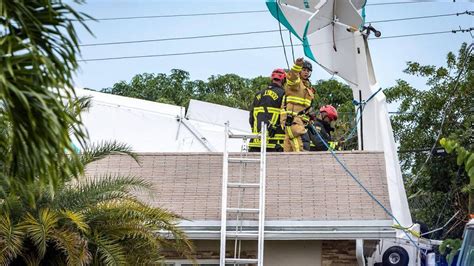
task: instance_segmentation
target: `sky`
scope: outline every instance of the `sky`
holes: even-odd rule
[[[80,62],[80,68],[75,78],[75,86],[81,88],[85,87],[97,90],[108,87],[119,81],[128,81],[137,74],[145,73],[170,73],[170,69],[182,69],[188,71],[192,79],[207,80],[210,76],[232,73],[249,78],[269,75],[273,69],[279,67],[286,68],[286,62],[282,47],[275,49],[252,50],[220,53],[84,62]],[[79,37],[83,45],[99,43],[233,33],[272,30],[278,30],[278,22],[267,12],[241,14],[120,20],[100,21],[87,21],[94,36],[82,28],[78,28]],[[472,43],[472,37],[469,33],[443,34],[401,38],[376,39],[368,41],[376,75],[380,86],[386,88],[395,85],[397,79],[405,79],[418,89],[426,89],[424,78],[410,76],[403,73],[407,61],[414,61],[428,65],[444,65],[447,53],[451,51],[456,53],[463,42]],[[73,6],[97,19],[117,17],[145,16],[259,10],[266,10],[265,0],[215,0],[211,1],[177,0],[172,1],[152,0],[88,0],[85,5]],[[282,45],[280,35],[277,31],[270,33],[198,39],[100,46],[81,46],[81,58],[86,59],[176,53],[264,46]],[[389,5],[375,5],[366,7],[367,21],[456,13],[474,10],[473,0],[451,1],[442,1]],[[474,27],[474,17],[467,15],[373,24],[376,29],[382,32],[382,36],[391,36],[417,33],[434,32]],[[312,80],[332,78],[323,69],[315,65]],[[400,0],[368,0],[368,4],[394,2],[408,2]],[[303,56],[303,47],[294,47],[295,57]],[[283,32],[285,44],[289,44],[288,33]],[[287,48],[288,60],[292,61],[291,48]],[[293,36],[293,43],[300,43]]]

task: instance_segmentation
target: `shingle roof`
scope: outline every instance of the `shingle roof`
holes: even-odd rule
[[[340,166],[329,153],[267,153],[267,160],[266,221],[326,221],[349,220],[391,220],[384,212],[357,184]],[[107,173],[138,176],[153,182],[153,198],[148,200],[151,204],[171,210],[190,220],[220,220],[222,161],[222,153],[139,153],[141,165],[136,164],[130,157],[119,155],[114,155],[89,165],[86,172],[88,176],[103,175]],[[348,167],[377,199],[390,210],[383,152],[339,152],[340,157]],[[231,165],[228,179],[236,181],[241,170],[246,182],[258,179],[258,165],[250,164],[240,170],[238,165]],[[247,187],[244,200],[258,202],[256,190]],[[236,202],[238,191],[230,188],[229,193],[232,202]],[[248,156],[256,157],[260,154],[248,153]],[[250,204],[245,207],[256,207]]]

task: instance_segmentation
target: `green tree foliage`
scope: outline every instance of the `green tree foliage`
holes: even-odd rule
[[[85,136],[79,117],[65,111],[64,103],[71,104],[74,93],[72,89],[72,75],[77,66],[76,55],[79,51],[77,35],[72,21],[84,26],[85,15],[74,11],[71,7],[59,0],[1,0],[0,7],[0,122],[3,131],[0,135],[0,149],[9,151],[1,154],[7,158],[1,163],[0,179],[21,179],[28,183],[37,178],[45,184],[53,187],[57,185],[60,177],[80,174],[82,168],[76,155],[72,154],[72,136],[82,142]],[[63,151],[71,151],[69,158]],[[72,159],[75,163],[64,163]]]
[[[416,152],[421,149],[430,149],[439,137],[438,132],[442,125],[442,136],[452,136],[459,141],[460,145],[472,150],[472,126],[474,122],[473,113],[474,86],[473,71],[474,64],[472,50],[464,43],[457,56],[452,53],[447,54],[446,66],[437,67],[430,65],[426,66],[416,62],[409,62],[405,73],[412,75],[426,78],[427,89],[416,89],[403,80],[398,80],[396,85],[384,91],[388,102],[399,102],[398,114],[392,117],[392,122],[395,138],[400,144],[400,151],[412,151],[399,153],[403,173],[410,200],[410,206],[415,220],[426,222],[429,227],[434,228],[445,223],[456,211],[461,211],[460,218],[467,213],[467,196],[461,189],[469,182],[466,173],[457,165],[455,156],[444,156],[434,155],[427,161],[429,152]],[[463,225],[462,219],[458,219],[443,232],[432,237],[460,237]],[[444,112],[448,102],[450,107]]]
[[[77,179],[70,175],[63,177],[53,191],[43,186],[39,179],[29,183],[27,189],[37,198],[35,207],[31,207],[25,196],[11,189],[12,185],[8,182],[0,182],[0,265],[160,265],[160,248],[171,248],[190,258],[192,246],[183,233],[176,225],[181,218],[171,212],[151,206],[136,197],[137,192],[150,191],[151,184],[144,180],[132,177],[107,175]],[[91,163],[112,154],[127,154],[137,159],[128,146],[113,142],[87,147],[79,158],[84,164]],[[157,232],[167,232],[172,235],[172,240]],[[3,152],[1,158],[5,158]]]
[[[261,77],[250,79],[243,78],[234,74],[219,75],[210,77],[207,82],[199,80],[191,81],[189,73],[183,70],[176,69],[172,69],[170,76],[162,73],[156,74],[145,73],[134,76],[130,82],[121,81],[115,84],[110,88],[105,88],[100,91],[104,92],[124,96],[165,103],[183,106],[188,106],[190,99],[195,99],[228,106],[248,110],[252,101],[254,94],[265,86],[270,81],[269,78]]]
[[[439,246],[439,250],[442,255],[445,255],[448,263],[448,265],[452,265],[455,255],[459,252],[457,251],[461,248],[462,242],[460,239],[447,239],[443,241],[443,243]]]
[[[473,214],[474,210],[474,154],[471,149],[471,151],[467,150],[463,147],[459,145],[459,143],[455,140],[443,138],[440,141],[441,146],[445,148],[448,153],[456,152],[457,156],[457,160],[456,161],[458,166],[464,166],[465,171],[469,178],[469,184],[462,190],[469,194],[469,203],[468,208],[469,214]]]

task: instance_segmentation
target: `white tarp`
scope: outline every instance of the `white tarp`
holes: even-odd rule
[[[186,113],[186,118],[193,120],[212,124],[220,126],[224,125],[224,123],[229,122],[231,129],[234,129],[242,131],[247,132],[251,131],[249,124],[249,112],[244,110],[233,108],[211,103],[195,100],[191,100],[188,109]]]
[[[224,122],[229,121],[233,133],[243,134],[251,131],[248,125],[248,111],[192,100],[188,112],[185,118],[185,108],[183,107],[131,98],[81,89],[76,89],[76,94],[80,96],[92,96],[92,107],[82,114],[84,124],[89,134],[90,143],[114,140],[128,144],[137,152],[203,152],[214,151],[222,152],[224,148]],[[229,143],[228,150],[233,151],[241,151],[242,141],[232,139]]]

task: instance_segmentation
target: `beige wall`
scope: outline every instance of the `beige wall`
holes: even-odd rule
[[[301,240],[297,241],[271,241],[267,240],[265,243],[265,251],[264,264],[270,266],[344,266],[357,265],[355,250],[355,240],[326,240],[322,241],[312,240],[305,241]],[[196,258],[199,260],[219,259],[219,253],[220,245],[218,240],[195,240],[194,242],[196,249]],[[242,245],[241,258],[256,258],[256,241],[242,241]],[[161,252],[164,256],[171,260],[176,259],[181,259],[178,255],[173,252]],[[227,244],[227,257],[233,256],[234,248],[234,243],[229,241]]]
[[[265,241],[265,251],[264,264],[274,266],[306,266],[310,265],[315,266],[321,266],[321,246],[322,241]]]
[[[358,265],[356,257],[356,250],[355,252],[356,245],[355,240],[326,240],[322,242],[322,266],[356,266]]]

